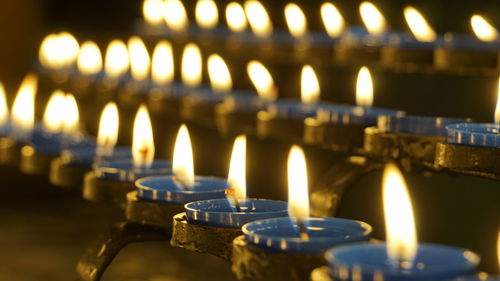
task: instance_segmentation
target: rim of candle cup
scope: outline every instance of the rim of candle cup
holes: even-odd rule
[[[446,126],[447,134],[447,142],[452,144],[465,145],[496,148],[500,148],[500,124],[486,123],[460,123]]]
[[[377,117],[377,127],[381,132],[388,133],[405,133],[419,135],[428,135],[441,136],[445,137],[447,134],[446,126],[459,123],[471,122],[471,119],[423,116],[393,116],[383,115]]]
[[[130,147],[124,146],[118,146],[113,148],[111,155],[97,157],[97,151],[98,147],[94,144],[93,145],[72,147],[64,149],[61,153],[61,158],[63,158],[67,161],[71,163],[78,164],[87,165],[91,166],[94,162],[99,161],[105,161],[109,159],[132,159],[132,155]]]
[[[227,199],[217,199],[198,201],[192,202],[185,204],[186,215],[189,220],[201,224],[224,227],[241,227],[247,223],[258,220],[279,217],[284,217],[288,216],[288,203],[284,201],[264,199],[249,198],[239,202],[240,206],[244,206],[250,203],[254,207],[263,211],[254,211],[248,212],[242,211],[236,212],[230,200],[226,198]]]
[[[130,159],[109,159],[97,162],[93,164],[93,170],[96,177],[104,180],[117,181],[126,181],[132,183],[136,180],[144,177],[162,174],[170,174],[171,172],[172,165],[170,161],[166,159],[155,159],[150,168],[139,168],[134,166],[133,159],[129,158]]]
[[[325,258],[329,266],[332,277],[336,277],[336,272],[347,270],[357,267],[361,269],[362,279],[371,280],[375,272],[379,271],[387,281],[397,280],[406,281],[435,280],[446,280],[465,275],[472,274],[479,264],[480,258],[477,254],[469,250],[455,247],[428,243],[419,243],[417,249],[416,265],[410,270],[402,270],[392,265],[387,256],[387,250],[386,243],[376,243],[362,242],[334,247],[325,252]],[[454,258],[454,263],[442,264],[422,264],[424,258],[430,258],[441,261],[447,257]],[[455,265],[451,268],[452,272],[450,274],[450,265]],[[385,256],[385,260],[380,258]],[[423,252],[426,256],[422,257]]]
[[[173,175],[169,174],[170,175],[160,175],[143,177],[135,181],[135,185],[139,197],[145,200],[163,203],[180,204],[185,204],[194,201],[222,198],[226,196],[226,191],[229,187],[226,179],[217,177],[207,176],[195,176],[195,182],[199,185],[188,187],[192,189],[185,190],[174,184],[172,179]],[[202,189],[195,189],[201,187],[199,186],[206,187]],[[211,182],[211,185],[206,185]]]
[[[476,51],[480,52],[485,50],[490,51],[500,50],[500,41],[497,40],[488,42],[489,41],[483,41],[478,38],[474,35],[461,33],[446,32],[448,33],[445,33],[441,42],[440,46],[445,49],[461,49],[471,51]]]
[[[306,227],[309,223],[308,233],[311,238],[307,241],[300,238],[294,218],[288,217],[274,218],[256,221],[245,224],[242,228],[246,241],[251,244],[259,247],[263,247],[271,251],[280,252],[289,252],[317,254],[321,253],[334,246],[342,244],[364,241],[368,241],[371,238],[372,228],[369,224],[360,221],[347,219],[326,217],[309,217],[305,219]],[[318,231],[328,229],[328,227],[332,229],[327,233],[321,233],[325,235],[327,234],[331,236],[315,236]],[[266,232],[276,230],[286,231],[286,233],[268,234],[262,233],[262,231]],[[331,235],[340,231],[344,232],[344,237],[332,237]]]

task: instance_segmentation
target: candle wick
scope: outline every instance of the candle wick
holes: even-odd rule
[[[234,189],[230,188],[225,191],[226,195],[228,195],[234,202],[235,207],[237,212],[241,212],[241,207],[238,198],[236,197]]]
[[[177,187],[186,191],[188,191],[189,190],[188,185],[183,182],[179,177],[173,176],[172,178]]]
[[[297,224],[299,228],[300,234],[300,238],[305,241],[309,241],[309,235],[306,230],[306,228],[303,221],[299,219],[297,219]]]

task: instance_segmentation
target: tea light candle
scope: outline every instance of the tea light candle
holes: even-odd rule
[[[479,257],[470,251],[441,245],[418,243],[414,222],[412,205],[404,179],[396,165],[391,163],[386,166],[383,176],[383,194],[384,210],[387,233],[387,243],[359,243],[333,248],[325,254],[330,267],[330,273],[335,280],[377,280],[381,279],[390,281],[399,280],[446,280],[469,274],[475,270],[479,262]]]

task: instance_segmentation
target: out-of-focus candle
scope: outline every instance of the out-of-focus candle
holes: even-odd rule
[[[100,50],[96,43],[92,41],[85,41],[81,46],[78,55],[77,62],[77,66],[80,73],[84,75],[95,75],[101,72],[103,66],[102,57]]]
[[[0,137],[5,137],[10,131],[10,125],[9,110],[7,104],[5,88],[4,89],[3,83],[0,82]]]
[[[106,76],[113,79],[118,79],[123,75],[129,70],[130,62],[128,51],[126,44],[122,40],[115,39],[110,42],[107,48],[105,58],[104,68]]]
[[[243,31],[247,28],[248,24],[247,19],[245,13],[245,11],[240,3],[236,2],[230,2],[226,7],[225,13],[226,17],[227,25],[232,32],[234,32],[238,33]]]
[[[195,7],[195,15],[196,21],[199,26],[204,29],[212,29],[216,27],[218,23],[219,17],[218,11],[216,3],[212,0],[198,0]]]
[[[165,0],[164,5],[164,19],[168,27],[172,30],[176,32],[181,32],[186,30],[189,24],[186,11],[182,1],[178,0]]]
[[[149,54],[147,49],[142,39],[136,36],[132,36],[128,41],[128,50],[130,61],[130,70],[132,78],[137,81],[142,81],[146,80],[149,76],[150,65],[151,63]]]
[[[14,135],[19,142],[28,142],[34,129],[35,119],[34,113],[35,109],[35,96],[37,91],[38,79],[36,75],[32,74],[27,74],[23,80],[20,86],[12,107],[11,117],[12,121]]]
[[[154,83],[161,86],[171,84],[174,79],[174,62],[172,45],[169,41],[163,40],[158,42],[154,50],[152,58],[152,66],[151,73],[152,79]]]
[[[196,87],[201,84],[202,76],[202,61],[201,52],[199,48],[195,43],[189,43],[185,46],[182,57],[181,74],[182,81],[186,86],[191,87]]]
[[[143,16],[145,21],[149,24],[154,25],[158,25],[162,23],[163,21],[164,1],[162,0],[144,0],[143,5]]]
[[[404,10],[404,15],[407,23],[412,33],[418,41],[423,42],[432,42],[436,40],[437,36],[435,32],[423,16],[418,10],[411,6],[407,6]]]
[[[270,18],[264,6],[259,1],[253,0],[247,0],[244,4],[245,13],[253,33],[258,37],[263,38],[268,38],[272,34],[273,30],[273,26]]]
[[[330,37],[335,38],[339,37],[344,31],[346,24],[344,19],[342,15],[335,5],[329,2],[322,3],[321,10],[320,10],[323,23],[325,28],[327,32]]]
[[[477,37],[479,39],[482,41],[491,42],[496,41],[498,37],[498,32],[495,27],[492,26],[485,18],[480,15],[475,14],[471,17],[470,22],[472,28],[474,33]]]
[[[285,7],[285,17],[287,24],[289,32],[295,37],[301,37],[306,35],[307,31],[307,20],[303,11],[297,4],[293,3],[288,3]]]
[[[378,36],[382,34],[387,31],[389,27],[387,22],[384,16],[376,6],[370,2],[365,1],[360,4],[359,9],[360,14],[364,24],[370,34],[374,36]]]

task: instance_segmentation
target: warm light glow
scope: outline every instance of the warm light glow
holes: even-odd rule
[[[197,24],[202,28],[207,29],[211,29],[217,26],[218,22],[218,11],[216,3],[212,0],[198,0],[195,9],[195,15]]]
[[[386,165],[383,175],[383,203],[386,228],[387,248],[388,255],[392,260],[400,262],[406,262],[401,265],[410,265],[416,255],[418,243],[411,200],[407,188],[406,183],[398,167],[391,163]]]
[[[77,132],[79,129],[79,111],[77,103],[75,98],[71,93],[67,93],[65,97],[63,114],[63,132],[66,134],[71,134]]]
[[[495,110],[495,115],[494,120],[496,124],[500,124],[500,79],[499,77],[498,83],[497,98],[497,102]]]
[[[259,96],[265,99],[271,100],[275,100],[277,97],[277,91],[275,86],[274,81],[270,73],[263,64],[257,61],[253,60],[248,63],[247,68],[247,73],[255,88]]]
[[[330,37],[335,38],[341,35],[345,28],[345,21],[343,17],[337,8],[331,3],[326,3],[322,4],[321,9],[321,14],[323,23],[327,32]]]
[[[228,183],[230,187],[234,192],[234,196],[236,200],[240,201],[246,199],[246,135],[239,135],[235,140],[231,156],[229,173],[228,176]]]
[[[8,109],[6,97],[6,92],[2,82],[0,82],[0,126],[6,125],[9,119],[9,111]]]
[[[285,6],[285,17],[289,31],[294,37],[300,37],[306,35],[307,31],[307,20],[303,11],[296,3],[290,3]]]
[[[227,93],[231,91],[232,87],[232,81],[231,77],[230,72],[224,60],[217,54],[209,55],[208,62],[208,72],[212,89],[216,92],[223,93]]]
[[[178,181],[185,186],[193,186],[195,183],[194,172],[193,155],[191,142],[188,130],[186,125],[182,124],[178,132],[174,148],[173,159],[173,173]]]
[[[371,75],[369,69],[365,66],[360,68],[357,78],[356,89],[356,102],[358,106],[368,107],[372,106],[373,102],[373,84]]]
[[[62,131],[63,127],[64,118],[65,118],[64,114],[66,109],[65,106],[66,105],[65,94],[62,90],[55,90],[51,95],[48,101],[43,117],[42,124],[45,130],[54,133],[58,133]]]
[[[53,33],[48,35],[42,40],[39,51],[39,60],[40,64],[46,68],[52,68],[54,61],[54,56],[57,55],[55,51],[56,51],[56,46],[58,38],[58,34]]]
[[[470,20],[472,28],[475,34],[479,39],[483,41],[490,42],[497,40],[498,34],[497,30],[483,17],[479,15],[473,15]]]
[[[163,20],[164,2],[163,0],[145,0],[143,4],[143,14],[145,21],[149,24],[156,25],[160,24]]]
[[[186,30],[188,26],[188,20],[186,11],[182,1],[178,0],[165,0],[164,7],[164,19],[170,29],[179,32]]]
[[[273,27],[269,16],[266,10],[262,4],[258,1],[254,0],[247,0],[244,4],[244,9],[251,28],[254,34],[259,37],[267,37],[271,35],[273,31]]]
[[[113,102],[107,103],[102,112],[100,118],[97,139],[98,154],[103,155],[110,155],[117,142],[119,126],[119,115],[117,105]]]
[[[152,62],[152,79],[156,84],[161,85],[169,84],[173,81],[174,77],[174,66],[173,49],[171,43],[167,41],[163,40],[163,41],[158,42],[153,53]]]
[[[117,78],[121,76],[127,72],[129,68],[129,57],[127,47],[123,41],[115,39],[109,43],[106,53],[105,62],[105,71],[106,75],[112,78]]]
[[[152,126],[148,110],[145,105],[141,105],[139,108],[135,117],[133,131],[132,150],[133,162],[135,167],[142,168],[147,168],[151,166],[154,159],[155,149]]]
[[[305,65],[302,69],[301,78],[301,99],[303,103],[314,103],[319,101],[320,95],[320,88],[318,79],[313,68],[309,65]]]
[[[288,168],[287,172],[288,176],[288,211],[290,216],[298,219],[299,221],[309,217],[309,205],[308,182],[306,161],[304,153],[301,147],[294,145],[289,152],[288,161]]]
[[[417,40],[423,42],[430,42],[435,41],[437,36],[435,32],[432,27],[431,27],[423,16],[418,10],[410,6],[404,7],[404,15],[407,23],[412,33]]]
[[[86,75],[94,75],[98,73],[102,70],[102,56],[99,48],[95,42],[91,41],[87,41],[82,44],[78,55],[77,64],[79,72]]]
[[[191,87],[195,87],[200,85],[202,80],[202,59],[201,52],[198,46],[193,43],[188,43],[184,49],[182,57],[182,63],[181,72],[182,82],[186,85]]]
[[[244,9],[243,8],[238,2],[232,2],[227,5],[225,12],[227,24],[230,30],[234,32],[240,32],[244,31],[247,27],[247,21]]]
[[[128,41],[128,49],[130,60],[130,67],[132,78],[136,80],[141,81],[147,79],[149,74],[150,66],[150,57],[147,49],[142,39],[136,36],[132,36]]]
[[[78,42],[71,33],[67,32],[63,32],[56,34],[50,34],[42,41],[39,52],[39,59],[41,64],[45,67],[49,68],[58,69],[71,66],[76,60],[79,50],[79,46]]]
[[[13,104],[12,111],[12,119],[13,125],[17,128],[22,130],[27,131],[33,130],[34,126],[34,112],[35,108],[34,104],[38,83],[38,79],[36,75],[32,74],[28,74],[24,79],[21,84],[19,88],[18,92]]]
[[[366,1],[361,3],[359,8],[362,19],[365,26],[370,34],[375,35],[379,35],[386,31],[388,27],[385,17],[383,15],[376,6],[369,2]]]

